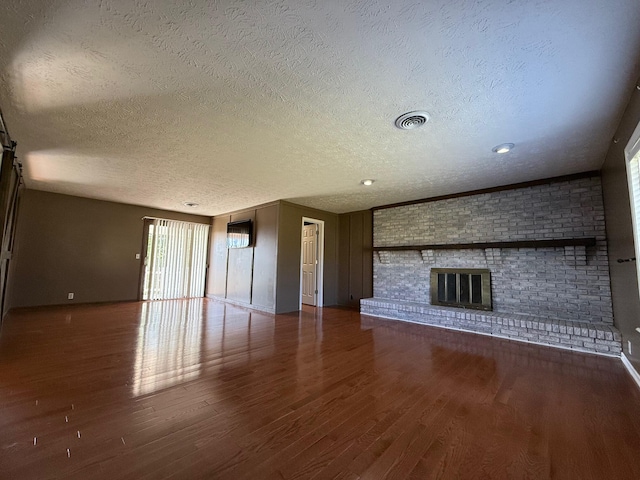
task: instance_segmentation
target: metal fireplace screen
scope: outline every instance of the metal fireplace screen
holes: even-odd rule
[[[492,310],[490,275],[490,271],[485,269],[455,269],[433,268],[431,271],[431,305],[450,306],[486,310]]]

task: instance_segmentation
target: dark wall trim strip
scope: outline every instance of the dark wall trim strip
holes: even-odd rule
[[[373,251],[396,251],[419,250],[448,250],[501,248],[555,248],[569,246],[579,246],[590,247],[596,245],[596,239],[592,237],[585,238],[550,239],[548,240],[531,240],[477,243],[451,244],[415,245],[397,246],[387,246],[373,247]]]
[[[555,177],[512,184],[464,192],[445,195],[410,201],[396,203],[374,207],[372,209],[373,211],[378,210],[410,205],[433,202],[443,200],[496,192],[516,189],[567,181],[600,176],[600,171],[588,171],[579,173]]]

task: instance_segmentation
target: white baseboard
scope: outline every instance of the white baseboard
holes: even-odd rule
[[[621,353],[621,359],[624,365],[636,383],[639,388],[640,388],[640,374],[634,367],[624,353]]]

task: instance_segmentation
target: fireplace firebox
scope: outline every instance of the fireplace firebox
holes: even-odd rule
[[[492,310],[491,292],[490,271],[486,269],[432,268],[430,281],[431,299],[431,304],[436,305],[485,310]]]

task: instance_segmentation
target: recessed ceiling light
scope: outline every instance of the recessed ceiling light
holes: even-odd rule
[[[374,182],[374,180],[370,179],[366,179],[361,181],[361,184],[367,186],[371,186]]]
[[[194,208],[199,206],[199,204],[198,203],[190,202],[183,202],[184,207],[185,206]]]
[[[418,128],[423,126],[428,122],[430,117],[428,113],[424,111],[412,111],[404,114],[398,117],[395,122],[396,127],[400,129],[409,130]]]
[[[505,143],[496,146],[491,150],[495,153],[497,153],[502,154],[507,153],[514,148],[515,145],[512,143]]]

